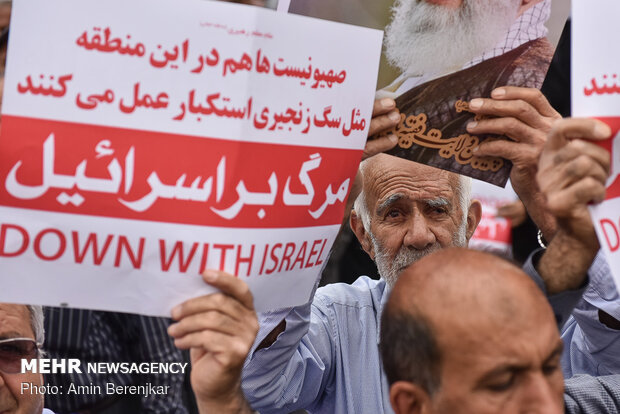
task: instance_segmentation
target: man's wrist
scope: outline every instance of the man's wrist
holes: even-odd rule
[[[538,272],[545,282],[547,293],[551,295],[580,288],[587,279],[587,273],[598,251],[598,245],[592,245],[591,241],[586,242],[572,236],[560,228],[549,245],[547,249],[536,266]]]

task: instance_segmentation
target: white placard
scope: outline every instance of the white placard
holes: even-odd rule
[[[34,0],[14,3],[4,92],[0,160],[0,301],[167,315],[171,308],[187,298],[212,291],[198,275],[206,268],[220,268],[248,281],[258,310],[297,305],[307,301],[341,223],[345,202],[365,143],[371,115],[382,40],[382,32],[225,2],[147,0],[123,1],[67,0]]]

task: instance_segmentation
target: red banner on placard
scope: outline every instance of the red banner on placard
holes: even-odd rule
[[[304,227],[339,224],[351,184],[349,176],[359,161],[360,151],[235,141],[152,132],[10,116],[4,116],[2,122],[3,136],[20,136],[20,140],[0,140],[0,176],[7,177],[0,187],[0,205],[57,212],[186,224],[248,228],[271,228]]]
[[[611,174],[609,178],[606,193],[606,200],[620,197],[620,140],[617,136],[620,131],[620,117],[595,117],[604,122],[610,126],[612,130],[612,138],[598,143],[605,149],[611,153]],[[616,138],[614,142],[614,137]]]

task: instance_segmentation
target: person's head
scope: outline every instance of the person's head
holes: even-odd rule
[[[402,71],[414,74],[427,74],[444,73],[456,70],[479,55],[493,47],[502,40],[518,16],[526,10],[542,0],[395,0],[391,24],[386,28],[386,55],[391,64],[397,67]]]
[[[421,413],[430,414],[563,414],[563,379],[560,363],[562,344],[553,313],[543,293],[522,270],[498,257],[478,251],[453,248],[439,251],[422,259],[404,271],[395,286],[382,315],[380,349],[385,371],[390,385],[390,402],[397,414]]]
[[[43,378],[41,374],[21,373],[21,359],[37,358],[40,353],[36,344],[42,344],[44,339],[43,312],[40,306],[30,306],[0,303],[0,413],[15,414],[41,414],[43,407],[43,395],[26,391],[22,392],[22,384],[25,383],[40,387],[43,383]],[[31,341],[4,341],[18,338],[28,339]]]
[[[452,173],[403,159],[383,154],[379,154],[364,161],[360,167],[363,185],[362,191],[356,200],[350,219],[351,227],[363,248],[376,263],[379,274],[392,286],[401,271],[415,261],[436,250],[451,246],[466,246],[474,232],[481,216],[481,207],[479,201],[471,201],[471,179]]]

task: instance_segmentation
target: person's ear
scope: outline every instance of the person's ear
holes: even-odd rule
[[[427,392],[417,385],[406,381],[396,381],[390,388],[390,400],[392,408],[396,414],[431,414],[431,399]]]
[[[370,237],[363,224],[363,220],[358,215],[356,211],[352,210],[350,215],[349,222],[351,228],[365,252],[374,260],[375,253],[373,249]]]
[[[468,242],[472,237],[481,219],[482,212],[482,208],[481,203],[477,200],[473,200],[470,205],[467,216],[467,224],[466,237]]]

